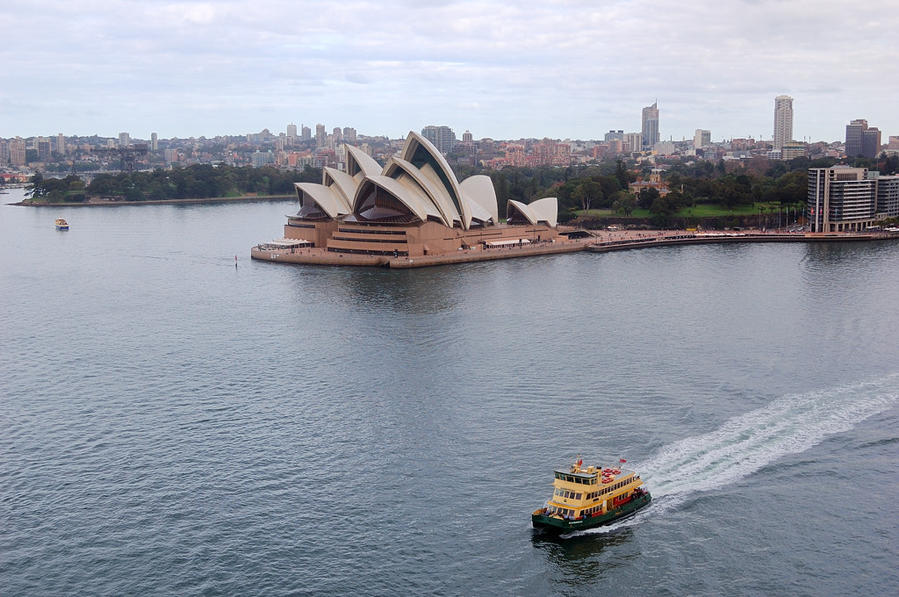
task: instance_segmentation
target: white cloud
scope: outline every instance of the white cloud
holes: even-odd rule
[[[152,130],[180,136],[278,129],[290,121],[353,125],[361,132],[398,134],[424,124],[443,123],[487,137],[600,137],[608,128],[639,129],[640,108],[659,98],[662,136],[690,136],[695,128],[711,128],[714,137],[770,134],[774,96],[784,92],[794,96],[796,136],[839,139],[847,120],[863,116],[889,134],[899,134],[899,120],[892,100],[899,91],[899,72],[892,40],[899,18],[887,1],[867,3],[864,12],[838,1],[752,2],[699,0],[686,3],[635,1],[495,1],[301,2],[235,0],[218,2],[55,1],[25,2],[14,0],[0,5],[0,21],[6,34],[0,60],[11,66],[0,95],[0,136],[46,134],[47,130],[79,133]],[[214,99],[214,115],[204,97]]]

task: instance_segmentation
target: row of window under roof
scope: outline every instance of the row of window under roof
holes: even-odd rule
[[[630,479],[624,480],[609,486],[605,487],[600,490],[589,493],[585,496],[587,500],[593,500],[604,494],[609,493],[630,483],[637,479],[636,477]],[[555,496],[560,497],[577,500],[581,499],[583,494],[567,490],[557,489],[553,492]]]

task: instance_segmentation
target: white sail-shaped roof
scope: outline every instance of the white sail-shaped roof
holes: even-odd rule
[[[332,186],[330,187],[314,183],[294,183],[302,209],[306,201],[312,200],[319,208],[331,218],[335,219],[341,216],[351,213],[350,207],[344,200],[339,191]]]
[[[382,173],[382,167],[370,156],[357,147],[346,144],[347,154],[347,174],[352,177],[359,179],[357,175],[361,173],[364,176],[374,176]]]
[[[400,172],[414,180],[421,190],[434,205],[440,213],[441,219],[446,226],[452,227],[455,220],[461,222],[461,217],[445,188],[439,184],[435,184],[431,178],[424,176],[422,172],[409,162],[401,158],[392,157],[385,166],[384,175],[393,178],[398,178]]]
[[[528,204],[513,200],[509,200],[507,206],[507,217],[511,217],[512,210],[516,211],[520,214],[531,224],[536,224],[542,221],[552,227],[557,225],[558,204],[557,198],[543,198]]]
[[[460,184],[463,200],[467,202],[472,216],[484,223],[489,221],[495,225],[499,221],[497,200],[492,180],[487,175],[476,175],[463,180]],[[475,210],[482,215],[485,211],[487,216],[475,216]]]
[[[458,181],[448,163],[438,149],[429,140],[411,130],[401,153],[401,159],[409,162],[426,176],[437,186],[441,186],[445,188],[454,206],[461,216],[463,228],[468,229],[471,221],[471,215],[465,201]]]
[[[352,203],[355,196],[355,192],[358,184],[357,181],[346,173],[331,167],[325,167],[323,170],[323,185],[327,187],[332,187],[339,192],[346,206],[346,210],[351,210]]]
[[[430,216],[440,219],[441,215],[434,204],[421,192],[416,192],[413,188],[387,176],[379,175],[375,176],[367,176],[358,187],[354,201],[353,212],[358,213],[366,196],[366,191],[369,185],[375,185],[386,191],[404,205],[418,219],[424,221]]]

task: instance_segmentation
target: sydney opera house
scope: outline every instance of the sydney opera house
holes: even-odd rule
[[[411,131],[399,155],[390,158],[383,167],[358,148],[346,145],[346,171],[324,167],[322,183],[295,183],[300,206],[298,213],[288,216],[283,238],[252,248],[253,258],[299,263],[403,266],[417,261],[420,265],[499,258],[518,254],[538,254],[564,251],[567,239],[557,233],[557,202],[555,198],[543,198],[526,205],[517,201],[508,201],[505,224],[500,221],[496,195],[489,176],[476,175],[459,182],[444,157],[431,142]]]

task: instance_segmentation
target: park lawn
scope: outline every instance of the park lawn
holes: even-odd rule
[[[767,207],[773,211],[777,209],[777,204],[771,203],[755,203],[751,205],[741,205],[731,209],[719,204],[708,204],[704,203],[682,208],[674,216],[679,217],[695,217],[699,218],[706,217],[739,216],[755,215],[759,213],[759,209]],[[617,213],[611,209],[604,209],[578,210],[574,213],[580,216],[584,215],[601,217],[610,216],[636,218],[648,218],[652,215],[648,209],[636,208],[628,217]]]

